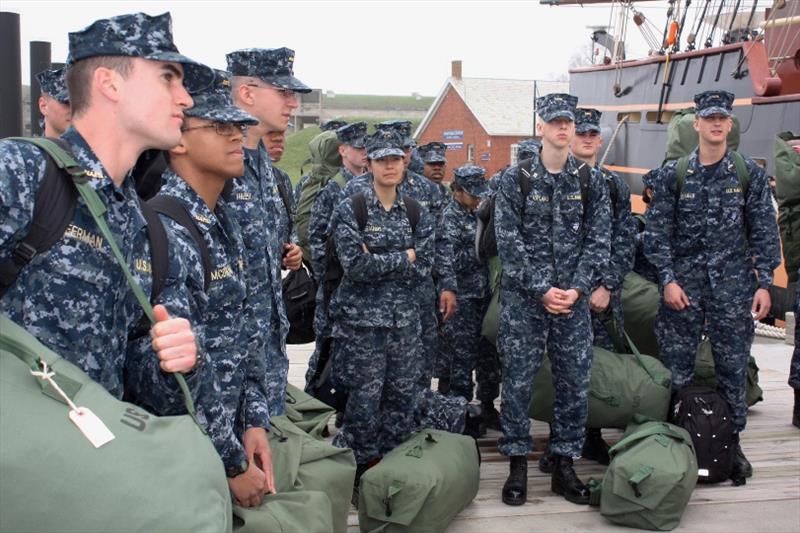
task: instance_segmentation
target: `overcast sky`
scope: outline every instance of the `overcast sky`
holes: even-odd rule
[[[217,68],[225,68],[225,53],[239,48],[288,46],[296,51],[295,74],[309,86],[346,94],[381,94],[404,95],[415,92],[428,96],[436,95],[450,72],[451,59],[463,60],[463,76],[521,79],[553,79],[566,73],[570,57],[588,43],[588,26],[609,24],[610,9],[607,5],[557,7],[541,6],[538,0],[516,1],[399,1],[383,0],[361,1],[134,1],[69,1],[1,0],[0,10],[20,13],[21,23],[23,82],[28,83],[29,40],[51,41],[53,61],[64,61],[67,54],[66,32],[82,29],[96,19],[136,11],[158,14],[168,10],[172,13],[174,36],[180,52]],[[661,28],[665,11],[665,2],[642,3],[639,8]],[[641,53],[647,49],[631,23],[631,45]]]

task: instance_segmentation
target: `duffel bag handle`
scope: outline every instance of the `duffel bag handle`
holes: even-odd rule
[[[618,442],[608,450],[610,456],[615,455],[633,443],[653,435],[663,435],[685,442],[684,436],[679,433],[676,429],[666,422],[659,422],[652,426],[643,430],[632,433]]]
[[[424,450],[423,445],[425,443],[432,443],[434,444],[438,442],[434,436],[429,432],[427,432],[426,437],[408,450],[408,452],[406,452],[406,456],[421,458]]]
[[[636,358],[639,364],[650,377],[653,382],[666,388],[671,387],[671,382],[663,376],[657,377],[652,372],[645,363],[640,352],[628,334],[623,330],[626,340],[633,354]]]
[[[642,495],[638,486],[653,473],[654,467],[647,465],[642,467],[630,477],[628,481],[629,485],[633,488],[635,496],[639,499]]]
[[[152,306],[137,281],[133,277],[117,244],[103,217],[107,210],[94,189],[89,185],[85,171],[72,155],[51,140],[44,138],[32,138],[26,140],[38,146],[53,158],[57,166],[70,174],[79,193],[86,203],[92,216],[104,237],[108,242],[114,256],[122,270],[129,285],[151,324],[155,323]],[[205,434],[205,431],[197,418],[196,411],[191,393],[182,374],[178,373],[173,373],[182,394],[187,412]]]

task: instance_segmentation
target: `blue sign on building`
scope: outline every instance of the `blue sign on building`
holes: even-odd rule
[[[464,138],[464,134],[463,130],[447,130],[443,132],[443,139],[448,140],[460,140]]]
[[[460,142],[458,143],[443,143],[447,146],[447,150],[458,150],[463,149],[464,144]]]

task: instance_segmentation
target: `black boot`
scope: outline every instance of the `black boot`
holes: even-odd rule
[[[564,496],[566,500],[576,504],[589,505],[590,494],[589,490],[580,480],[577,476],[573,468],[573,460],[569,457],[559,455],[555,455],[555,465],[551,480],[551,490],[555,493]]]
[[[475,404],[468,404],[465,415],[465,421],[463,434],[471,436],[476,440],[486,432],[482,422],[483,420],[481,407]]]
[[[731,477],[735,485],[744,485],[746,478],[751,477],[753,473],[752,466],[743,453],[740,442],[740,436],[737,432],[734,436],[733,441],[735,448],[734,452],[733,467]]]
[[[486,401],[481,403],[481,408],[483,415],[483,425],[487,428],[499,431],[501,431],[500,420],[500,415],[493,402]]]
[[[800,389],[794,389],[794,403],[792,423],[796,427],[800,428]]]
[[[538,469],[543,473],[552,474],[554,470],[555,466],[555,456],[548,448],[542,455],[539,459],[538,464]]]
[[[610,447],[602,438],[601,429],[591,429],[587,428],[585,441],[582,450],[582,457],[596,462],[602,465],[609,465],[610,459],[608,452]]]
[[[510,461],[510,473],[506,481],[502,490],[502,500],[504,504],[515,506],[523,505],[526,501],[527,495],[527,471],[528,465],[526,456],[521,455],[519,456],[511,456]]]

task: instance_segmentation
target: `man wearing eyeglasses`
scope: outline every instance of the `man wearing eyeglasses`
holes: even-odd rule
[[[285,341],[289,326],[281,289],[281,268],[298,269],[302,262],[302,252],[290,237],[290,214],[283,204],[268,152],[262,138],[270,131],[285,131],[294,109],[299,106],[295,92],[311,92],[309,88],[293,76],[294,52],[287,48],[273,49],[244,49],[227,54],[228,69],[231,73],[232,95],[236,105],[259,120],[259,124],[249,128],[244,144],[245,168],[243,176],[235,181],[232,190],[227,198],[234,216],[242,229],[249,269],[248,278],[254,297],[250,304],[257,307],[256,313],[265,324],[265,349],[269,383],[268,398],[270,416],[278,416],[285,412],[285,393],[288,371],[288,360]]]

